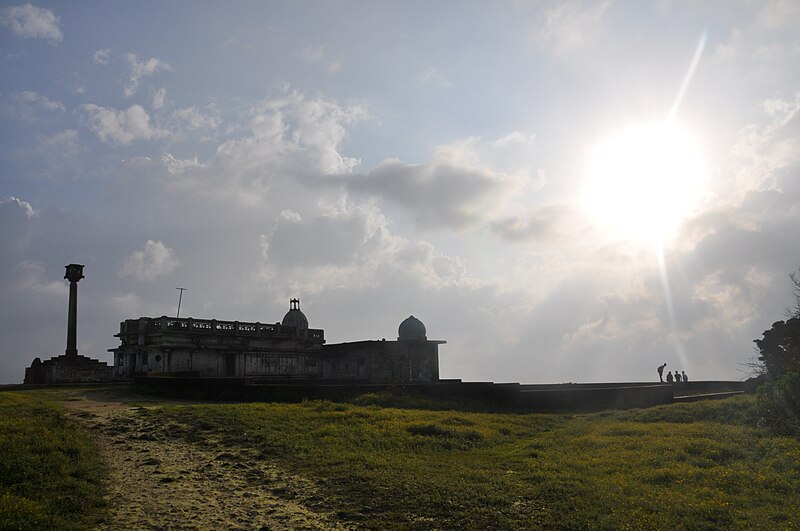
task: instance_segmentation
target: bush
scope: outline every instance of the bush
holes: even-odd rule
[[[758,397],[758,404],[762,422],[780,434],[791,434],[800,435],[800,375],[796,372],[787,372],[775,381],[766,383],[759,388]]]

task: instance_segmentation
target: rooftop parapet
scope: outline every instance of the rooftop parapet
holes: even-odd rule
[[[279,323],[271,324],[256,322],[225,321],[212,319],[176,318],[163,316],[158,318],[142,317],[138,319],[128,319],[120,324],[120,332],[115,336],[120,338],[149,331],[154,332],[184,333],[191,334],[224,334],[269,337],[300,337],[324,343],[324,329],[310,329],[304,330],[291,326],[284,326]]]

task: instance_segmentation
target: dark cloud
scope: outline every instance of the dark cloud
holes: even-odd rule
[[[398,160],[385,160],[374,169],[365,175],[354,176],[346,181],[350,191],[365,193],[380,197],[399,205],[412,213],[420,228],[442,228],[463,229],[475,223],[490,219],[510,198],[522,186],[518,179],[485,168],[434,160],[424,164],[408,164]]]

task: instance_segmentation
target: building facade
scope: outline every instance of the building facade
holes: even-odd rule
[[[402,322],[399,328],[397,341],[363,341],[326,345],[323,330],[309,328],[307,318],[300,309],[298,299],[291,299],[289,310],[281,322],[272,324],[169,317],[129,319],[120,324],[120,346],[109,350],[114,353],[114,375],[117,380],[131,379],[135,376],[155,373],[217,378],[222,377],[257,379],[346,381],[369,383],[433,383],[439,380],[438,345],[446,342],[427,340],[424,324],[412,316]]]

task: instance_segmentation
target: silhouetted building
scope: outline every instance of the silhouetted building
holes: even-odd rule
[[[115,359],[115,379],[126,379],[149,373],[167,373],[211,377],[230,377],[287,380],[336,380],[375,383],[431,383],[439,380],[438,345],[446,342],[427,340],[424,324],[412,316],[400,323],[398,341],[363,341],[326,345],[323,330],[309,328],[308,320],[299,307],[299,299],[291,299],[289,310],[281,322],[273,324],[171,317],[129,319],[120,324],[120,346],[111,350]]]

